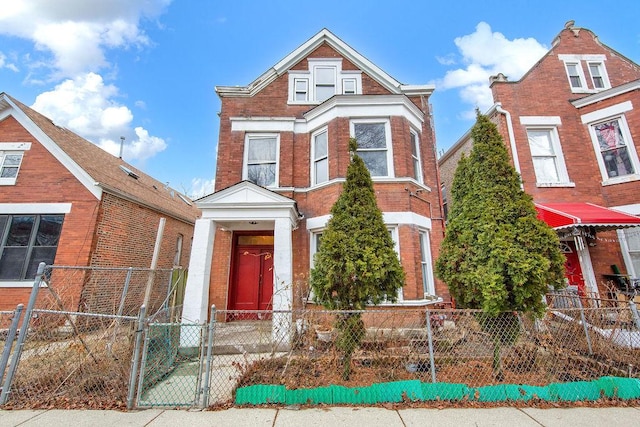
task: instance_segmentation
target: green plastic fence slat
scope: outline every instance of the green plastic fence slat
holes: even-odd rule
[[[285,403],[289,405],[300,404],[318,404],[322,403],[329,404],[333,403],[331,387],[317,387],[319,388],[302,389],[286,390],[285,395]]]
[[[375,404],[380,402],[380,397],[379,388],[375,385],[364,387],[349,387],[334,385],[330,386],[332,390],[333,403],[338,404]]]
[[[577,381],[578,382],[558,383],[553,383],[548,386],[550,393],[552,397],[557,396],[558,399],[562,401],[568,401],[573,402],[583,400],[596,400],[600,398],[600,387],[595,382]]]
[[[553,401],[558,399],[552,397],[547,386],[534,386],[526,385],[508,384],[504,386],[506,395],[508,400],[521,401],[528,401],[535,398],[545,401]]]
[[[251,386],[243,387],[236,389],[236,404],[240,405],[245,404],[251,404],[255,405],[273,403],[285,403],[285,395],[286,389],[284,385],[253,385]]]
[[[487,386],[483,386],[477,388],[471,392],[471,396],[473,396],[473,399],[482,402],[502,402],[507,400],[506,390],[504,385],[491,385]]]
[[[406,381],[401,381],[382,383],[377,383],[380,393],[380,402],[402,402],[405,398],[412,401],[420,400],[421,402],[424,398],[420,380],[408,380]]]
[[[462,400],[468,396],[469,396],[470,390],[466,384],[448,383],[422,383],[421,385],[424,400],[449,400],[453,401]]]
[[[633,378],[615,377],[610,376],[606,377],[602,377],[596,381],[601,390],[603,390],[605,396],[611,398],[615,397],[623,399],[631,399],[640,398],[640,380]]]

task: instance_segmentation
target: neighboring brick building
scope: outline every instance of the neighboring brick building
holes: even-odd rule
[[[567,258],[566,275],[569,283],[586,292],[606,291],[605,284],[614,264],[634,277],[640,277],[640,228],[628,228],[640,222],[640,103],[640,66],[599,41],[596,35],[587,29],[576,27],[571,20],[554,40],[552,47],[519,81],[511,82],[502,74],[491,78],[491,88],[495,104],[486,114],[498,125],[515,167],[521,175],[525,191],[533,196],[540,217],[557,229]],[[454,171],[461,153],[470,151],[472,143],[469,132],[439,159],[444,188],[450,189]]]
[[[158,266],[162,268],[188,264],[194,224],[199,212],[190,200],[93,144],[66,129],[56,126],[52,121],[4,93],[0,94],[0,310],[14,309],[17,303],[27,303],[37,267],[40,262],[64,266],[150,267],[160,219],[166,219]],[[67,308],[77,305],[82,289],[81,283],[73,289],[66,289]]]
[[[299,307],[308,295],[308,276],[320,236],[327,223],[331,207],[340,194],[349,162],[348,143],[350,136],[355,136],[360,142],[359,153],[372,173],[377,200],[396,245],[407,278],[396,306],[421,306],[448,299],[445,287],[433,277],[433,264],[444,232],[435,154],[433,123],[429,101],[434,86],[401,84],[331,33],[325,28],[247,86],[219,86],[215,89],[222,101],[216,179],[217,191],[196,202],[203,214],[196,224],[183,316],[188,320],[206,320],[208,305],[214,304],[221,309],[267,309],[286,310]]]

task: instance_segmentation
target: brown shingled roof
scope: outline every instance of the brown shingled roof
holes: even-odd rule
[[[67,129],[57,126],[48,118],[23,104],[7,94],[3,92],[0,97],[5,96],[20,109],[31,120],[105,191],[141,204],[164,213],[175,218],[194,223],[200,212],[189,198],[146,174],[123,160],[114,156],[92,143]],[[136,178],[128,174],[126,170],[132,171]]]

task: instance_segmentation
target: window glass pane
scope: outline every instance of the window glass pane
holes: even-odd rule
[[[315,78],[316,84],[323,85],[335,85],[335,67],[315,67]]]
[[[319,159],[327,156],[327,146],[328,136],[327,132],[323,132],[315,136],[314,151],[314,159]]]
[[[31,258],[28,265],[26,273],[23,279],[31,279],[35,278],[38,266],[42,262],[48,265],[50,265],[54,263],[57,247],[37,247],[32,250],[31,254]]]
[[[371,148],[386,148],[385,126],[384,123],[359,123],[354,125],[355,137],[358,143],[358,148],[364,149]]]
[[[594,127],[601,150],[613,149],[617,147],[624,146],[625,144],[624,138],[618,120],[615,120],[596,125]]]
[[[328,180],[328,158],[323,159],[315,162],[315,172],[314,170],[315,178],[315,184],[324,182]]]
[[[527,131],[530,148],[533,156],[553,156],[554,154],[551,142],[550,133],[549,131],[532,131]]]
[[[276,153],[276,138],[253,138],[249,140],[248,149],[248,160],[251,164],[253,162],[268,161],[275,161]]]
[[[355,94],[356,90],[355,91],[356,85],[356,84],[355,80],[351,79],[344,79],[343,82],[343,93],[346,94]]]
[[[35,219],[35,216],[13,216],[12,219],[6,243],[7,246],[28,246],[30,241],[31,233]]]
[[[370,172],[371,176],[388,176],[387,162],[386,151],[360,151],[356,154],[362,158],[365,164]]]
[[[557,168],[555,158],[551,157],[534,157],[533,160],[536,178],[538,183],[556,183],[560,182]]]
[[[411,145],[412,155],[415,157],[417,157],[418,150],[417,149],[417,136],[412,131],[411,134]]]
[[[296,80],[295,83],[295,90],[299,92],[306,92],[307,90],[307,81],[305,80]]]
[[[9,154],[5,156],[5,159],[3,165],[6,166],[19,166],[22,158],[22,154]]]
[[[0,173],[0,177],[5,178],[13,178],[17,177],[18,168],[16,167],[3,167]]]
[[[57,246],[59,237],[61,233],[61,230],[64,216],[60,215],[44,215],[40,217],[40,221],[34,244],[36,246]]]
[[[630,251],[640,251],[640,227],[633,227],[635,228],[625,229],[624,231],[628,247]]]
[[[316,100],[320,102],[321,102],[335,95],[335,87],[333,86],[317,86],[316,89]]]
[[[599,144],[607,175],[611,178],[635,173],[626,145],[619,120],[617,119],[610,121],[593,126]]]
[[[0,280],[20,280],[25,261],[26,256],[28,249],[27,247],[5,247],[0,258]]]
[[[247,178],[251,181],[258,185],[267,187],[275,185],[276,164],[258,164],[256,165],[248,165],[248,174]]]

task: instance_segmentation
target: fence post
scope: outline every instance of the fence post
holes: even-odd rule
[[[210,311],[210,319],[208,327],[207,346],[206,366],[205,371],[203,391],[203,407],[207,408],[209,404],[210,382],[210,373],[212,361],[212,351],[214,334],[215,320],[215,316],[216,312],[215,305],[212,305]]]
[[[146,313],[146,307],[143,305],[140,310],[136,326],[136,332],[134,348],[134,352],[132,360],[129,383],[129,388],[127,400],[127,408],[132,410],[135,391],[140,352],[140,346]]]
[[[0,382],[4,376],[4,375],[11,351],[12,346],[17,332],[19,322],[24,306],[23,304],[18,304],[14,312],[14,316],[13,318],[6,338],[5,345],[0,362]]]
[[[0,396],[0,405],[6,404],[9,396],[11,384],[17,368],[24,344],[35,304],[44,272],[46,264],[42,261],[38,266],[37,272],[22,324],[19,334],[16,346],[2,389]]]
[[[435,383],[436,381],[435,363],[434,359],[433,338],[430,317],[430,312],[428,308],[426,310],[426,324],[427,328],[428,342],[430,362],[430,367],[432,382]]]
[[[637,307],[634,301],[635,294],[629,297],[629,306],[633,316],[635,324],[639,331],[640,331],[640,315],[639,315]]]
[[[592,347],[587,324],[582,303],[580,299],[580,295],[575,298],[579,307],[581,319],[587,342],[589,354],[592,355],[593,353]]]

